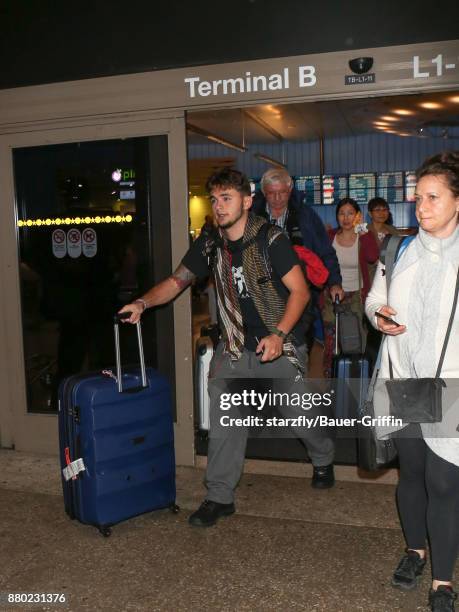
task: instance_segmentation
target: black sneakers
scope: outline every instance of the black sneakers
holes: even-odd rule
[[[457,593],[454,592],[452,588],[446,585],[439,585],[437,590],[430,589],[429,594],[429,605],[432,612],[454,612],[455,609],[454,602],[457,598]]]
[[[422,573],[427,559],[422,559],[418,553],[412,550],[407,550],[407,553],[401,559],[392,577],[392,585],[406,590],[410,590],[416,587],[418,582],[418,578]]]
[[[188,520],[189,523],[194,526],[206,527],[214,525],[221,516],[229,516],[235,512],[235,507],[233,503],[227,504],[223,504],[209,500],[204,500],[198,510],[191,515]]]
[[[334,472],[333,464],[330,464],[326,466],[313,466],[313,476],[311,482],[311,487],[318,489],[325,489],[333,487],[335,483]]]

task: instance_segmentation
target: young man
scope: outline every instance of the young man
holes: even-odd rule
[[[250,184],[244,175],[235,170],[223,169],[209,178],[207,185],[218,230],[214,238],[200,236],[186,254],[177,270],[167,279],[151,289],[137,301],[124,307],[121,311],[132,311],[129,322],[137,322],[144,309],[168,302],[178,295],[195,277],[204,277],[211,271],[214,275],[222,337],[211,362],[209,381],[232,379],[295,379],[306,361],[305,330],[301,318],[309,298],[309,292],[296,256],[286,236],[277,228],[270,226],[264,237],[272,278],[268,277],[266,259],[260,251],[259,237],[267,221],[249,213],[252,203]],[[212,526],[220,517],[234,513],[234,490],[241,476],[248,433],[247,428],[235,426],[222,428],[217,432],[215,426],[215,416],[220,413],[220,394],[215,386],[209,383],[211,419],[206,480],[208,493],[202,505],[189,519],[190,524],[197,526]],[[303,429],[298,433],[307,447],[314,467],[313,486],[324,489],[333,485],[333,441],[320,429]]]

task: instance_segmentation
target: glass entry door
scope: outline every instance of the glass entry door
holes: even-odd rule
[[[167,180],[162,198],[156,189],[152,199],[152,183],[158,173],[168,176],[167,137],[155,136],[20,148],[14,149],[13,156],[16,196],[25,380],[28,413],[53,414],[57,413],[57,393],[60,382],[70,375],[114,366],[113,315],[120,307],[138,296],[155,282],[155,268],[170,268],[170,221]],[[144,344],[147,364],[158,367],[157,315],[149,311],[143,319]],[[124,363],[137,362],[135,330],[122,327],[122,343]],[[161,324],[173,338],[173,321],[171,310]],[[165,363],[164,358],[159,367],[173,379],[173,362]],[[152,221],[162,219],[162,227]]]

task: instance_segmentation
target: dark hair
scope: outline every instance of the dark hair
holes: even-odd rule
[[[379,206],[379,207],[383,207],[389,209],[389,206],[387,202],[384,198],[380,197],[377,197],[370,199],[368,203],[368,211],[370,212],[375,208]]]
[[[356,213],[362,212],[361,211],[360,207],[358,204],[355,199],[354,199],[350,197],[346,197],[341,199],[337,205],[335,213],[336,220],[339,226],[338,218],[338,214],[340,210],[343,206],[347,204],[351,205],[354,209]]]
[[[375,208],[379,207],[383,207],[387,209],[389,213],[386,224],[393,225],[393,219],[388,202],[384,198],[380,197],[376,197],[369,200],[368,205],[368,213],[372,212]]]
[[[248,179],[242,172],[226,167],[219,170],[209,177],[206,182],[206,190],[210,193],[215,188],[233,188],[239,192],[243,196],[251,196],[251,187]]]
[[[455,197],[459,197],[459,151],[446,151],[426,159],[415,174],[418,182],[422,177],[430,175],[443,176],[446,178],[449,189],[451,190]]]

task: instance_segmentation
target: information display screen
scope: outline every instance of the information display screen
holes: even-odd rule
[[[376,185],[376,177],[375,173],[357,173],[349,175],[349,196],[354,199],[360,204],[366,204],[371,199],[375,197]]]
[[[347,197],[348,193],[348,179],[347,175],[323,175],[322,179],[323,191],[323,204],[328,205],[337,205],[342,198]]]
[[[295,178],[295,189],[301,193],[303,203],[314,205],[317,204],[321,204],[321,184],[320,175],[314,176],[303,176]]]
[[[403,178],[403,171],[398,171],[396,172],[385,172],[377,174],[377,196],[385,199],[390,204],[400,203],[404,201]]]
[[[405,171],[405,202],[414,202],[415,200],[416,176],[415,171]]]

